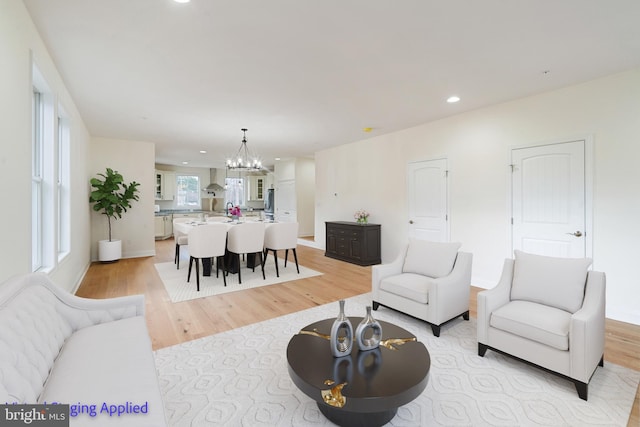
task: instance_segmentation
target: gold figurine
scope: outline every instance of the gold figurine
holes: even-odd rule
[[[321,394],[324,402],[331,406],[342,408],[346,403],[346,398],[341,394],[343,387],[348,384],[345,382],[335,386],[328,390],[321,390]],[[327,385],[335,384],[333,380],[326,380],[324,383]]]
[[[384,347],[390,350],[394,351],[398,350],[397,346],[398,347],[408,342],[417,342],[416,336],[411,338],[391,338],[384,340],[380,341],[379,345]],[[330,341],[330,336],[326,334],[319,333],[315,327],[312,331],[302,330],[298,333],[310,335],[322,338]]]

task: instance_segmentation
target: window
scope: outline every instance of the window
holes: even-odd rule
[[[244,178],[226,178],[225,181],[226,190],[225,195],[225,205],[231,203],[235,206],[245,206]]]
[[[199,177],[194,175],[182,175],[178,174],[176,177],[176,208],[197,209],[201,209],[201,201]]]
[[[32,271],[37,271],[42,267],[43,263],[43,159],[43,121],[44,109],[42,93],[34,87],[32,103],[32,193],[31,197],[32,201],[32,231],[31,235],[32,243]]]
[[[60,114],[58,120],[58,142],[57,161],[57,198],[56,202],[57,212],[57,242],[58,262],[68,254],[70,250],[70,127],[69,120]],[[64,111],[60,106],[58,111]]]
[[[42,75],[34,64],[32,70],[33,93],[32,98],[32,179],[31,210],[31,233],[32,271],[50,271],[56,263],[55,257],[57,245],[56,241],[58,216],[57,203],[57,174],[56,139],[57,139],[54,97]]]

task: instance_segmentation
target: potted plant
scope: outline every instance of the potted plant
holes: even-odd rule
[[[105,174],[99,172],[97,175],[103,178],[92,178],[90,182],[92,189],[90,196],[90,203],[93,203],[93,210],[106,216],[108,221],[108,240],[103,240],[99,241],[98,256],[100,261],[114,261],[121,258],[121,240],[112,240],[112,234],[111,219],[115,220],[122,217],[122,213],[127,211],[131,206],[131,201],[139,201],[138,188],[140,184],[134,181],[128,184],[125,183],[122,175],[108,167]]]

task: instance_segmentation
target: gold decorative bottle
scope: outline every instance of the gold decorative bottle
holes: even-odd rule
[[[345,303],[344,299],[339,301],[340,309],[339,314],[331,327],[330,342],[331,350],[334,357],[343,357],[351,354],[353,343],[353,328],[351,322],[346,316],[344,310]]]

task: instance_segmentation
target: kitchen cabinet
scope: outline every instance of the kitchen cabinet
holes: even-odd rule
[[[173,172],[156,170],[155,173],[155,200],[174,200],[175,192],[175,173]]]
[[[378,224],[360,224],[353,222],[326,222],[326,249],[325,256],[364,266],[377,264],[381,264],[381,226]]]
[[[156,240],[157,239],[165,239],[170,238],[173,232],[172,215],[159,215],[155,217],[154,230]]]
[[[266,178],[263,176],[248,176],[248,201],[259,201],[263,200],[266,193]]]

